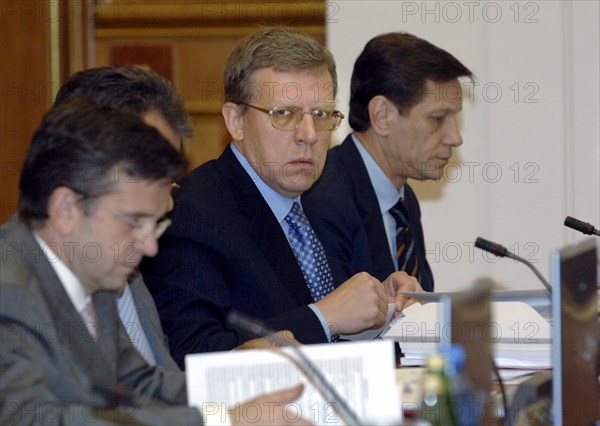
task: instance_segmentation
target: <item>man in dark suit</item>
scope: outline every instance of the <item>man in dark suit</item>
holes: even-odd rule
[[[55,107],[47,115],[36,133],[24,165],[20,185],[19,218],[4,225],[0,231],[1,273],[0,282],[0,423],[5,424],[93,424],[100,423],[203,424],[202,413],[195,407],[187,407],[185,375],[181,372],[150,367],[133,347],[118,316],[114,294],[123,288],[143,256],[154,256],[158,249],[157,239],[170,222],[164,216],[170,206],[171,183],[185,172],[186,165],[180,154],[153,128],[133,117],[91,104],[78,102]],[[296,398],[301,388],[256,399],[251,406],[266,404],[259,422],[285,422],[283,404]],[[231,419],[244,422],[243,406],[235,408]]]
[[[407,182],[410,178],[419,180],[440,179],[454,148],[463,144],[456,120],[462,107],[462,89],[458,77],[472,77],[471,72],[449,53],[420,38],[404,33],[391,33],[375,37],[369,41],[355,63],[351,81],[351,92],[349,122],[354,131],[342,143],[329,151],[325,170],[321,178],[302,198],[307,211],[319,233],[329,240],[343,241],[347,238],[340,231],[339,221],[346,216],[355,214],[359,216],[368,239],[369,263],[365,270],[382,280],[395,270],[403,270],[416,277],[425,291],[434,291],[434,281],[431,269],[425,257],[425,248],[419,204],[415,194]]]
[[[207,163],[193,171],[180,182],[181,188],[175,194],[175,207],[171,215],[174,225],[161,240],[161,255],[142,264],[142,273],[155,300],[176,361],[182,366],[184,356],[189,353],[230,349],[249,338],[227,324],[227,315],[232,308],[265,321],[274,329],[289,329],[301,343],[322,343],[335,340],[337,334],[352,334],[384,325],[389,302],[396,302],[401,310],[405,301],[393,296],[399,287],[418,290],[418,282],[405,274],[398,274],[382,283],[365,273],[356,274],[334,253],[326,251],[304,216],[299,197],[319,176],[323,168],[331,131],[336,129],[344,116],[334,108],[337,79],[333,57],[323,46],[307,35],[292,30],[267,28],[243,39],[230,55],[225,72],[225,102],[222,111],[232,142],[218,159]]]

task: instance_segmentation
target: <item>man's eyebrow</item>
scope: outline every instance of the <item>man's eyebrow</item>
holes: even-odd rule
[[[445,113],[445,114],[449,113],[453,113],[462,111],[463,107],[462,104],[455,106],[443,106],[437,107],[427,112],[430,116],[431,115],[438,113]]]
[[[122,213],[135,219],[139,219],[154,218],[155,216],[156,215],[146,212],[142,212],[136,211],[138,212],[122,212]],[[158,217],[161,217],[165,214],[163,214]]]

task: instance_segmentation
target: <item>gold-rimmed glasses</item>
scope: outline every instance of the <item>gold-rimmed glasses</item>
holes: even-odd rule
[[[242,104],[271,116],[271,123],[274,128],[285,131],[292,131],[298,128],[301,120],[305,113],[312,116],[316,131],[321,132],[331,132],[337,130],[344,116],[340,111],[329,108],[316,108],[308,112],[304,112],[302,108],[293,106],[276,106],[270,109],[266,109],[242,102]]]

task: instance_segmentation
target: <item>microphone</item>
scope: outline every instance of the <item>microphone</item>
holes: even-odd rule
[[[564,221],[564,225],[568,227],[581,232],[588,235],[593,235],[600,236],[600,230],[594,228],[594,226],[589,223],[584,222],[574,218],[570,216],[567,216]]]
[[[552,288],[551,286],[535,266],[525,259],[518,256],[508,250],[508,249],[501,245],[484,239],[480,237],[478,237],[475,242],[475,247],[491,253],[499,257],[508,257],[523,263],[529,267],[540,280],[549,292],[552,293]]]
[[[259,321],[251,318],[232,309],[227,317],[227,323],[232,327],[254,336],[270,338],[278,347],[289,347],[297,358],[295,365],[299,368],[304,375],[313,383],[326,400],[333,402],[333,406],[342,420],[349,425],[362,425],[364,424],[349,406],[345,400],[329,382],[319,369],[300,349]]]

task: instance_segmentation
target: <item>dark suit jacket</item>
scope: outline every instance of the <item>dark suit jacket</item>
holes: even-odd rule
[[[208,162],[193,171],[180,182],[181,188],[174,193],[175,207],[171,214],[173,224],[161,239],[159,254],[154,258],[145,260],[140,266],[144,279],[155,300],[175,360],[182,366],[185,354],[197,352],[229,350],[250,338],[230,328],[225,321],[230,308],[265,321],[275,330],[290,329],[302,343],[320,343],[328,341],[320,321],[307,305],[313,302],[309,290],[284,232],[264,199],[228,146],[219,159]],[[344,262],[337,262],[327,253],[335,283],[339,284],[349,277]]]
[[[303,205],[312,223],[322,240],[331,241],[343,240],[345,236],[339,231],[340,227],[333,218],[340,218],[353,214],[348,209],[348,200],[351,200],[352,209],[359,217],[368,242],[368,254],[366,260],[363,252],[358,258],[363,269],[383,282],[394,270],[393,258],[390,250],[378,201],[365,165],[350,135],[341,144],[331,149],[328,153],[325,169],[321,177],[312,188],[302,196]],[[406,183],[404,188],[410,223],[416,231],[415,241],[420,268],[421,279],[420,284],[427,291],[433,291],[434,285],[432,272],[425,256],[425,248],[419,204],[414,192]]]
[[[160,368],[150,368],[132,346],[118,317],[114,295],[108,292],[98,292],[93,297],[101,336],[97,342],[92,341],[83,322],[51,266],[25,224],[14,221],[1,227],[0,329],[2,341],[0,347],[0,424],[86,424],[139,422],[149,424],[200,424],[202,419],[197,409],[185,406],[187,398],[184,373],[170,372]]]

